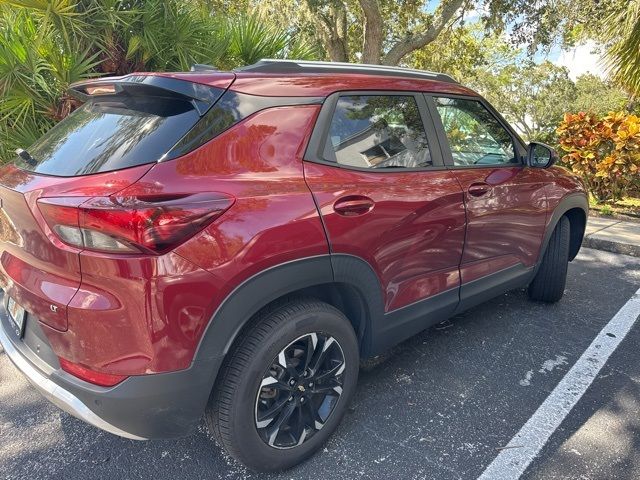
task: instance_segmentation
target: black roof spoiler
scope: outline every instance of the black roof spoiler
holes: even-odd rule
[[[76,83],[71,85],[68,90],[69,95],[83,102],[104,95],[113,95],[125,92],[136,95],[158,96],[181,99],[191,102],[201,117],[222,96],[224,89],[198,83],[157,75],[137,75],[133,74],[119,77],[110,77]]]

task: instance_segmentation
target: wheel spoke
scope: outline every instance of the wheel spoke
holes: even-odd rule
[[[321,382],[316,382],[311,389],[311,393],[314,394],[328,393],[329,392],[334,391],[341,395],[342,391],[342,383],[335,377],[330,377]]]
[[[316,375],[315,380],[317,382],[321,382],[340,375],[342,374],[345,368],[345,364],[346,363],[342,362],[329,370],[318,375]]]
[[[294,378],[298,376],[298,373],[295,368],[290,363],[287,358],[285,353],[287,349],[283,349],[278,356],[278,363],[281,367],[285,369],[289,376]]]
[[[298,446],[302,444],[306,438],[307,434],[307,432],[306,428],[303,428],[302,433],[300,436],[296,446]]]
[[[321,349],[316,348],[316,351],[314,352],[314,356],[309,367],[313,375],[317,374],[319,368],[326,357],[329,348],[335,341],[334,337],[330,337],[324,341]]]
[[[316,352],[318,344],[318,338],[316,333],[311,333],[307,338],[307,346],[305,359],[303,371],[306,371],[309,367],[312,359]]]
[[[282,410],[278,417],[272,424],[268,429],[268,441],[269,445],[274,445],[275,440],[276,440],[281,428],[289,419],[296,408],[296,405],[292,403],[288,403],[286,407]]]
[[[274,420],[276,416],[283,408],[289,401],[289,397],[285,397],[285,398],[279,401],[275,401],[267,410],[258,414],[256,423],[258,428],[263,428],[267,426]]]
[[[307,406],[307,407],[309,411],[313,427],[315,430],[319,430],[323,427],[325,422],[322,421],[317,410],[312,404],[312,402],[309,402]]]
[[[271,388],[275,388],[281,390],[285,390],[290,392],[292,390],[290,385],[279,380],[272,376],[270,376],[263,379],[261,383],[261,389],[266,387]]]
[[[328,384],[326,385],[314,386],[312,390],[311,391],[312,394],[327,394],[331,392],[335,392],[339,394],[339,396],[342,392],[342,387],[339,385],[332,385]]]
[[[295,412],[296,419],[295,422],[295,428],[292,428],[292,436],[297,445],[301,443],[300,439],[305,435],[305,425],[302,412],[303,405],[298,405]]]

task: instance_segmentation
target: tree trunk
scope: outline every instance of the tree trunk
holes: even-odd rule
[[[307,0],[307,6],[312,13],[318,18],[319,22],[317,26],[317,30],[322,38],[322,42],[327,51],[330,60],[338,62],[349,62],[349,55],[347,29],[347,16],[346,5],[339,3],[333,4],[323,11],[311,1]]]
[[[385,35],[382,16],[379,9],[378,0],[359,0],[364,13],[365,19],[362,58],[362,63],[375,64],[379,64],[381,60],[384,36]]]
[[[323,32],[323,43],[327,50],[328,55],[330,60],[334,62],[349,62],[348,53],[345,43],[342,39],[336,36],[328,34],[327,32]]]

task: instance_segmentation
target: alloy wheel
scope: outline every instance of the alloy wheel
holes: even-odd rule
[[[307,441],[324,426],[339,401],[343,388],[343,376],[345,369],[345,358],[341,347],[335,337],[319,332],[313,332],[299,337],[281,350],[263,376],[257,395],[255,413],[255,424],[258,432],[263,441],[274,448],[284,449],[296,447]]]

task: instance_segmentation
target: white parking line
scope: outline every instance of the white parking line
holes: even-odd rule
[[[616,314],[600,332],[587,349],[532,416],[484,471],[478,480],[518,480],[534,459],[582,396],[593,381],[608,359],[631,329],[640,315],[640,289],[634,295]]]

